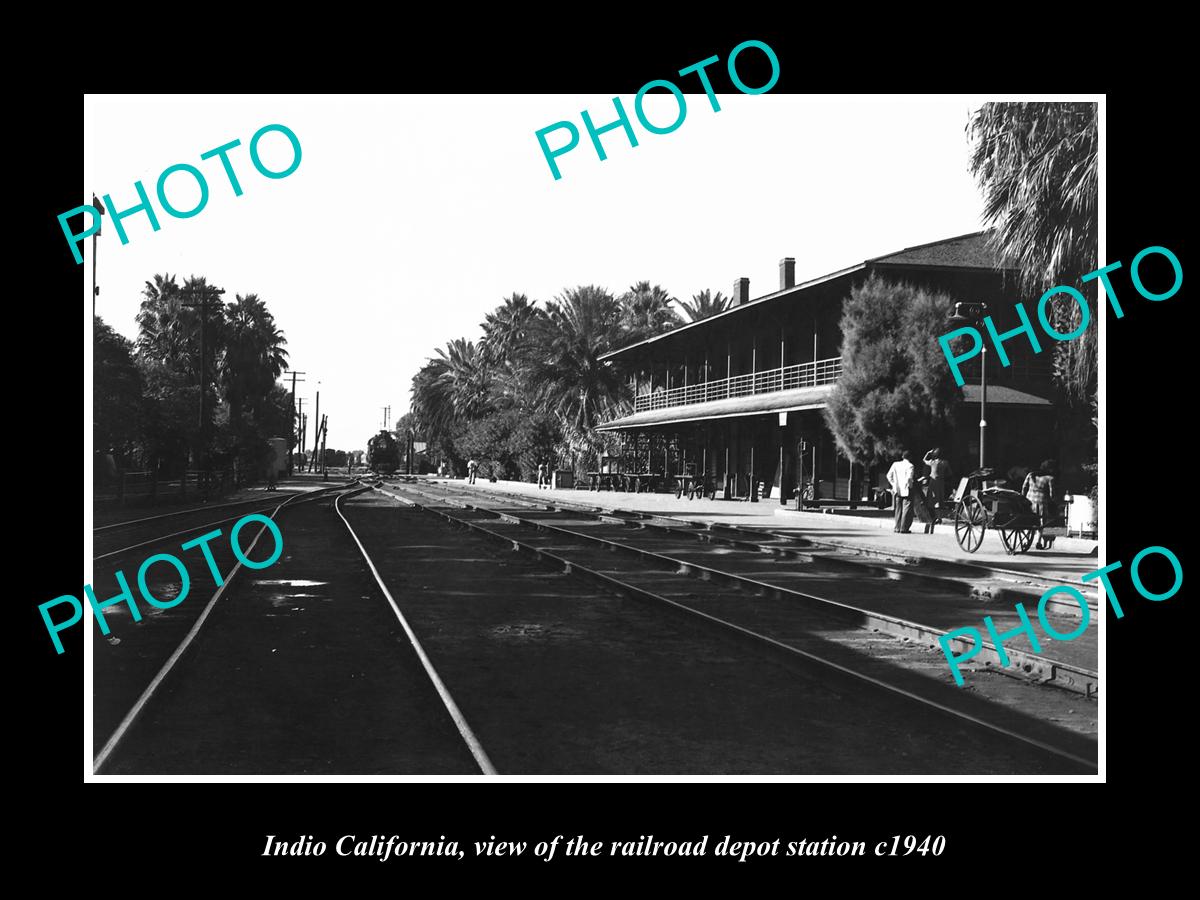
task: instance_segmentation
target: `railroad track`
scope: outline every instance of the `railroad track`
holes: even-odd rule
[[[618,525],[631,537],[634,529],[709,544],[723,545],[742,551],[742,560],[766,555],[779,559],[794,559],[807,564],[816,563],[855,577],[931,586],[939,596],[954,601],[966,600],[1010,607],[1019,600],[1029,609],[1037,606],[1041,593],[1013,588],[997,588],[970,570],[953,575],[914,571],[908,566],[886,565],[853,552],[844,555],[841,546],[720,525],[669,521],[630,512],[607,512],[600,508],[537,502],[525,496],[502,492],[479,493],[458,486],[422,484],[426,497],[442,496],[454,505],[494,512],[501,507],[491,495],[498,493],[508,502],[533,510],[567,514],[580,513],[602,523]],[[1025,653],[1008,674],[1048,683],[1091,697],[1098,691],[1096,672],[1071,660],[1055,661],[1051,670],[1045,656]],[[946,631],[926,626],[917,621],[906,622],[887,615],[871,626],[900,637],[935,640]],[[1082,614],[1077,602],[1052,596],[1046,606],[1048,613],[1078,620]],[[987,644],[981,663],[999,664],[994,648]],[[645,547],[627,547],[622,543],[619,548],[640,554]],[[979,617],[968,611],[958,625]],[[729,577],[729,572],[717,571],[704,577]],[[1095,606],[1089,601],[1090,616],[1095,614]],[[815,598],[829,604],[838,602],[824,598]],[[971,645],[959,642],[959,650]]]
[[[239,571],[244,567],[239,560],[196,617],[190,629],[163,663],[122,718],[99,752],[93,759],[93,772],[98,775],[151,699],[159,690],[179,661],[185,654],[220,599],[229,589]],[[118,558],[134,550],[162,544],[175,538],[203,531],[217,524],[242,517],[238,515],[163,535],[96,556],[95,560]],[[331,491],[344,490],[344,485],[320,488],[292,495],[276,503],[269,517],[273,519],[285,508],[292,508],[319,499]],[[249,557],[267,527],[261,524],[245,553]],[[169,515],[164,517],[149,517],[140,524],[160,519],[173,517]],[[358,485],[357,490],[367,490]]]
[[[220,509],[252,505],[268,507],[279,504],[279,494],[272,496],[262,496],[249,498],[242,500],[219,504],[208,504],[201,506],[129,520],[121,521],[93,527],[93,534],[104,533],[124,528],[128,528],[154,521],[160,521],[173,518]]]
[[[218,591],[95,761],[96,772],[404,772],[731,772],[950,771],[1093,772],[1087,740],[1064,752],[1056,734],[1041,742],[906,693],[840,660],[818,660],[780,642],[765,654],[762,637],[667,603],[640,603],[654,593],[623,578],[590,591],[576,557],[556,564],[561,573],[546,574],[540,562],[511,563],[487,541],[420,524],[429,512],[404,508],[361,486],[347,485],[329,502],[287,504],[294,512],[284,527],[290,547],[271,578],[333,578],[325,597],[295,593],[280,607],[269,581],[225,580],[236,596],[212,617]],[[663,620],[664,608],[681,616]],[[670,572],[663,583],[683,581]]]
[[[847,571],[870,569],[892,572],[905,579],[923,580],[944,585],[949,581],[967,585],[971,591],[1006,603],[1020,601],[1037,603],[1042,591],[1062,584],[1062,580],[1031,573],[1005,569],[969,560],[955,561],[936,560],[811,536],[799,536],[767,529],[749,529],[722,523],[691,520],[676,516],[607,508],[555,498],[552,502],[531,499],[528,495],[493,489],[480,493],[464,485],[433,481],[417,482],[425,487],[485,499],[499,497],[527,507],[556,511],[584,513],[603,521],[691,537],[701,541],[751,549],[783,557],[810,559],[818,554],[823,562],[841,566]],[[1048,602],[1047,609],[1069,616],[1080,617],[1077,602],[1054,596]],[[1091,613],[1097,612],[1096,599],[1087,597]],[[1002,587],[998,583],[1012,584],[1011,588]]]
[[[945,716],[987,731],[1004,740],[1024,743],[1090,771],[1096,768],[1094,742],[1009,709],[999,708],[964,692],[891,665],[872,665],[861,652],[847,651],[834,642],[813,637],[813,633],[835,629],[867,636],[879,630],[906,640],[934,641],[945,631],[815,595],[583,531],[569,525],[557,525],[480,504],[407,484],[399,488],[403,496],[375,485],[374,490],[529,553],[567,572],[582,575],[624,595],[643,599],[700,621],[776,655],[819,667]],[[774,636],[738,610],[746,603],[712,587],[735,584],[749,597],[791,600],[815,625],[807,632],[786,634],[786,621],[773,622]],[[1087,696],[1095,695],[1095,673],[1010,649],[1009,655],[1026,677],[1038,677]],[[603,556],[616,552],[646,563],[643,572],[604,564]],[[665,574],[678,583],[678,575],[693,575],[687,590],[648,587]],[[760,607],[754,612],[760,619],[772,613]],[[939,652],[933,666],[945,668]],[[444,509],[446,503],[462,513]],[[990,646],[979,654],[994,653]]]

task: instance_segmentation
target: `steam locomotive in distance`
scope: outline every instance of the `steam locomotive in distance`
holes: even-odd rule
[[[368,441],[367,463],[370,469],[379,474],[392,474],[400,468],[401,460],[399,443],[395,439],[392,434],[385,430],[381,430],[378,434]]]

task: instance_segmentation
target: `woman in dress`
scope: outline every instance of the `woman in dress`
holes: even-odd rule
[[[1027,475],[1021,491],[1031,503],[1034,513],[1038,515],[1043,528],[1054,524],[1058,519],[1057,487],[1056,482],[1057,466],[1055,460],[1045,460]],[[1055,537],[1039,537],[1037,549],[1051,549]]]

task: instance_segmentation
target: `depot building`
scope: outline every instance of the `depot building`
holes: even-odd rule
[[[887,466],[863,467],[841,454],[824,419],[824,408],[842,373],[840,322],[843,302],[854,287],[874,275],[949,295],[954,301],[985,302],[1001,333],[1020,324],[1013,307],[1021,300],[1017,270],[1000,266],[983,231],[904,249],[796,285],[794,258],[780,260],[778,290],[752,299],[749,278],[736,279],[730,310],[609,353],[601,359],[619,362],[629,375],[634,410],[600,426],[618,437],[620,452],[602,463],[612,471],[705,475],[717,498],[790,501],[800,486],[811,481],[818,502],[870,502]],[[986,463],[1003,471],[1014,465],[1028,466],[1054,454],[1050,354],[1035,355],[1026,340],[1016,339],[1004,345],[1012,364],[1003,368],[992,353],[987,361]],[[963,397],[951,441],[941,447],[958,475],[978,467],[981,355],[963,364]],[[918,458],[929,448],[911,448]]]

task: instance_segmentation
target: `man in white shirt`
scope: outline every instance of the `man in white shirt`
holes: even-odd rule
[[[910,534],[914,513],[912,502],[912,491],[914,476],[914,467],[911,460],[911,452],[904,450],[901,459],[893,463],[887,473],[887,478],[893,494],[895,521],[894,531],[898,533]]]

